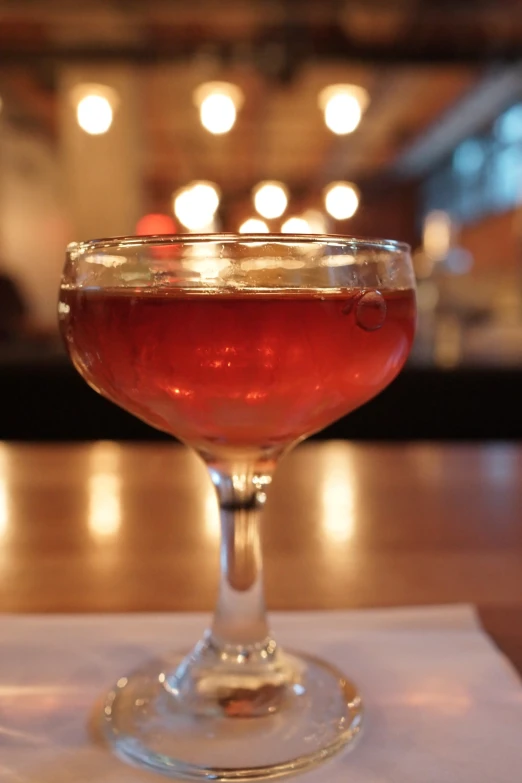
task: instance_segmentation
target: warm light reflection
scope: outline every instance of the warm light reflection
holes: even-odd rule
[[[344,252],[337,255],[331,255],[327,256],[321,260],[321,265],[324,266],[333,268],[346,266],[357,263],[355,256],[349,253],[344,253]]]
[[[217,498],[214,488],[209,486],[205,499],[205,509],[204,513],[205,525],[205,530],[209,538],[213,540],[219,540],[220,534],[220,522]]]
[[[94,253],[83,256],[83,262],[90,264],[100,265],[106,268],[117,268],[126,264],[127,262],[127,258],[121,256],[103,253]]]
[[[25,732],[23,728],[18,730],[13,728],[13,720],[9,720],[9,716],[16,716],[21,704],[23,711],[24,723],[30,726],[33,719],[43,726],[53,720],[55,715],[64,715],[64,708],[69,707],[73,704],[79,709],[88,709],[89,705],[84,683],[61,685],[56,682],[42,685],[27,685],[23,683],[0,685],[0,697],[3,708],[0,717],[0,745],[6,746],[1,735],[23,741],[25,745],[35,745],[48,744],[50,738],[34,731]],[[1,774],[3,770],[0,762],[0,780],[6,779]]]
[[[0,724],[0,737],[12,739],[18,742],[22,741],[24,745],[42,746],[48,744],[48,737],[37,734],[33,729],[27,731],[19,730]],[[11,770],[0,766],[0,773],[6,772],[10,775]],[[14,780],[21,780],[18,777]]]
[[[500,445],[488,445],[486,449],[481,453],[481,459],[488,477],[492,481],[497,484],[503,484],[510,485],[516,478],[518,467],[518,456],[515,448],[505,444]]]
[[[352,457],[345,447],[338,447],[332,444],[327,450],[322,461],[323,474],[321,482],[321,502],[322,506],[321,523],[328,542],[335,544],[343,543],[349,540],[354,534],[357,497]]]
[[[99,536],[112,536],[117,532],[121,524],[120,489],[120,480],[118,476],[108,473],[99,473],[91,476],[89,480],[89,530]]]
[[[188,269],[200,275],[201,280],[211,280],[219,278],[222,273],[232,263],[227,259],[222,259],[210,257],[197,257],[184,260],[182,263],[183,268]]]
[[[89,501],[88,506],[88,524],[90,532],[98,538],[105,538],[114,536],[120,528],[122,519],[121,502],[120,448],[114,443],[101,443],[94,446],[90,456],[91,467],[88,484]]]
[[[415,707],[449,715],[465,715],[473,706],[473,700],[468,691],[457,683],[448,683],[441,680],[423,683],[415,690],[405,691],[403,699],[405,705]]]
[[[2,684],[0,686],[0,697],[8,699],[15,698],[22,698],[30,700],[23,706],[29,706],[32,699],[41,697],[52,696],[68,696],[76,693],[81,694],[85,693],[85,685],[82,683],[74,684],[76,683],[61,685],[56,683],[47,685],[33,684]]]
[[[422,444],[410,449],[406,452],[411,469],[425,481],[432,482],[439,482],[443,475],[445,468],[444,460],[439,451],[429,444]]]
[[[0,539],[4,537],[8,533],[9,517],[9,497],[7,487],[7,483],[3,475],[0,478]]]
[[[305,261],[297,258],[289,258],[283,259],[265,257],[261,258],[252,258],[241,262],[241,268],[245,271],[263,270],[286,269],[291,270],[303,268],[305,265]]]
[[[240,267],[245,271],[264,270],[277,269],[282,263],[277,259],[266,257],[262,257],[260,258],[252,258],[241,262]]]

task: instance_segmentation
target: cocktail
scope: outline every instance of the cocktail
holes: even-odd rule
[[[408,246],[389,241],[318,236],[222,235],[115,238],[69,245],[58,306],[61,330],[73,363],[87,382],[98,392],[151,425],[173,435],[197,451],[206,464],[217,492],[221,521],[221,576],[217,605],[211,627],[190,653],[166,655],[121,678],[107,697],[103,717],[106,737],[121,757],[176,778],[223,780],[250,780],[280,776],[313,766],[354,740],[361,727],[362,703],[354,685],[326,661],[282,650],[269,632],[263,596],[259,519],[278,459],[297,443],[372,398],[390,383],[402,368],[412,344],[415,318],[414,280]]]

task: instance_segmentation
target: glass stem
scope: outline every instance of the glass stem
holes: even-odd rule
[[[212,636],[218,646],[230,645],[248,647],[266,644],[269,634],[264,601],[262,558],[260,535],[260,514],[266,500],[266,494],[275,466],[275,461],[265,460],[251,463],[247,462],[213,464],[209,465],[210,474],[218,495],[221,523],[221,571],[218,599],[211,631]]]
[[[220,461],[206,457],[206,462],[218,496],[221,518],[221,572],[218,600],[211,628],[193,650],[166,679],[166,687],[192,714],[248,717],[267,715],[279,709],[289,695],[289,687],[299,681],[300,675],[281,652],[269,634],[264,602],[260,534],[260,516],[275,466],[275,459],[229,460]]]

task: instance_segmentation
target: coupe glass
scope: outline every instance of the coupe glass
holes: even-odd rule
[[[366,241],[336,236],[222,235],[115,238],[70,244],[61,286],[59,313],[62,334],[76,369],[95,390],[152,426],[172,434],[195,450],[205,462],[217,492],[221,521],[221,575],[217,605],[211,627],[190,653],[144,663],[142,668],[121,678],[107,696],[102,717],[106,736],[120,757],[177,778],[243,780],[275,777],[312,767],[350,743],[361,729],[362,703],[355,686],[338,669],[315,657],[283,651],[269,632],[263,595],[259,519],[278,459],[302,439],[338,419],[376,395],[397,375],[406,360],[413,338],[415,314],[414,281],[408,246],[391,241]]]

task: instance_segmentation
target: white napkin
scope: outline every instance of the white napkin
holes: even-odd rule
[[[366,706],[365,732],[352,752],[344,753],[300,777],[303,783],[466,783],[514,783],[522,779],[522,686],[515,672],[482,630],[471,607],[273,614],[272,627],[281,644],[323,655],[358,683]],[[170,649],[185,649],[199,636],[208,619],[201,615],[135,615],[0,616],[0,782],[5,783],[145,783],[162,778],[130,767],[90,741],[87,725],[95,701],[122,675],[153,654]]]

